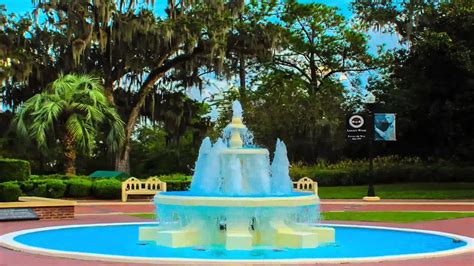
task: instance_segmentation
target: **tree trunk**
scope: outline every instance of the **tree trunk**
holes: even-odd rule
[[[153,78],[147,80],[142,86],[137,102],[133,108],[128,119],[127,124],[125,130],[125,139],[123,147],[119,153],[116,159],[116,166],[115,164],[116,171],[130,173],[130,163],[131,137],[132,135],[140,114],[140,110],[144,103],[147,96],[153,87],[154,83],[162,77],[166,73],[164,72],[156,74]]]
[[[117,153],[116,162],[116,171],[122,171],[120,172],[130,173],[130,144],[128,140],[124,145],[124,148],[122,152],[118,154]]]
[[[239,91],[240,97],[240,101],[245,107],[246,101],[246,79],[245,60],[245,55],[241,53],[239,55],[239,74],[240,86]]]
[[[115,167],[116,171],[120,171],[130,173],[130,163],[129,161],[130,157],[131,143],[130,143],[132,134],[138,120],[141,108],[145,102],[147,96],[153,88],[154,84],[162,77],[164,76],[167,71],[179,64],[185,62],[203,51],[203,47],[198,47],[190,54],[185,54],[177,56],[171,60],[164,62],[167,58],[163,58],[159,65],[162,65],[149,73],[145,81],[140,88],[137,101],[133,107],[127,122],[125,133],[125,138],[123,146],[116,158],[116,162]]]
[[[68,175],[74,175],[76,174],[76,170],[75,163],[77,155],[75,148],[75,142],[73,137],[71,133],[66,133],[63,139],[63,143],[65,162],[65,174]]]

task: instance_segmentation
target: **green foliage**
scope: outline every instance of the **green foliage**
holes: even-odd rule
[[[279,12],[279,18],[282,22],[285,30],[285,42],[282,49],[275,57],[275,63],[273,67],[299,75],[304,82],[309,93],[314,93],[320,91],[326,82],[334,82],[339,73],[348,74],[352,72],[362,72],[375,67],[377,60],[367,52],[367,35],[360,30],[360,26],[357,21],[349,21],[339,14],[337,9],[319,3],[301,4],[295,0],[285,1],[283,12]]]
[[[95,146],[95,138],[97,134],[97,127],[103,123],[110,125],[110,130],[106,138],[110,146],[111,150],[117,150],[120,143],[124,137],[123,122],[105,97],[102,86],[97,78],[86,75],[65,75],[51,83],[48,91],[38,94],[26,101],[16,116],[14,122],[20,135],[34,139],[40,147],[46,147],[48,139],[46,137],[47,134],[56,134],[63,145],[67,145],[65,137],[71,137],[72,144],[81,150],[87,153],[91,152]]]
[[[67,187],[66,183],[62,180],[58,179],[29,179],[31,180],[24,181],[19,183],[23,193],[29,196],[34,196],[52,198],[59,198],[64,197]]]
[[[46,180],[44,181],[46,186],[46,197],[51,198],[59,198],[64,197],[67,187],[67,186],[64,181],[55,179],[49,179],[51,180]]]
[[[167,190],[170,191],[184,191],[189,190],[192,178],[192,176],[185,175],[181,174],[172,174],[170,175],[166,175],[158,176],[159,179],[167,183]]]
[[[48,90],[32,97],[24,103],[16,115],[13,123],[21,136],[33,139],[40,148],[46,148],[49,140],[46,136],[55,136],[62,145],[66,162],[66,173],[75,175],[76,148],[89,155],[96,146],[96,140],[99,126],[108,125],[108,133],[105,138],[111,151],[117,151],[124,138],[123,122],[104,94],[103,89],[98,79],[87,75],[65,75],[52,82]]]
[[[249,103],[245,110],[245,123],[253,132],[257,144],[273,150],[277,138],[282,139],[287,146],[290,161],[304,161],[313,162],[315,158],[323,158],[329,160],[334,160],[340,156],[344,144],[340,141],[344,136],[344,121],[345,113],[342,107],[344,100],[344,95],[343,87],[337,83],[328,82],[321,86],[322,90],[315,94],[308,94],[305,82],[298,75],[275,70],[261,78],[256,90],[249,95]]]
[[[81,179],[90,180],[92,179],[88,176],[80,175],[75,175],[57,174],[50,174],[48,175],[32,175],[30,176],[30,180],[35,180],[54,179],[64,180],[77,179]]]
[[[158,126],[153,127],[145,126],[139,128],[136,140],[132,143],[131,162],[132,167],[131,172],[133,176],[149,176],[169,174],[178,172],[185,173],[190,173],[192,167],[193,167],[198,154],[199,139],[195,139],[189,130],[178,142],[171,142],[167,144],[168,135]]]
[[[92,191],[92,181],[91,181],[83,179],[74,178],[76,179],[71,179],[67,181],[66,180],[67,186],[67,191],[66,195],[69,197],[86,197],[91,195]]]
[[[190,181],[167,181],[167,190],[170,191],[185,191],[189,190],[191,183]]]
[[[418,158],[403,158],[394,156],[376,158],[374,162],[374,168],[375,182],[379,184],[383,183],[428,182],[474,182],[474,167],[470,166],[456,165],[439,162],[430,162],[422,161]],[[305,176],[317,181],[320,186],[337,186],[358,185],[367,184],[370,177],[368,162],[363,160],[357,161],[348,160],[333,164],[327,165],[321,164],[313,165],[293,164],[290,169],[290,176],[295,180]]]
[[[13,180],[17,180],[19,181],[28,179],[30,175],[30,165],[28,161],[13,159],[0,158],[0,182],[3,182]]]
[[[92,192],[94,196],[95,197],[101,199],[117,199],[121,197],[121,182],[117,180],[113,179],[104,179],[102,180],[98,180],[93,183],[92,188]]]
[[[364,20],[371,25],[378,24],[383,28],[395,31],[409,43],[409,49],[400,49],[394,52],[388,68],[379,80],[373,80],[370,85],[382,103],[379,108],[397,113],[397,133],[400,138],[396,145],[387,147],[387,151],[406,155],[433,156],[451,159],[474,160],[473,122],[474,118],[474,92],[472,88],[472,78],[474,74],[474,40],[471,35],[474,30],[474,6],[471,1],[380,1],[376,2],[357,0],[355,6],[359,19]]]
[[[20,187],[18,183],[16,182],[3,182],[5,183],[0,183],[0,202],[9,202],[18,201],[18,197],[21,196],[22,192]]]

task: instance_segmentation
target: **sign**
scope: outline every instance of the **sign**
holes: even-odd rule
[[[374,136],[376,141],[396,141],[396,114],[392,113],[375,113],[374,116]]]
[[[364,140],[366,139],[367,131],[367,126],[366,119],[364,114],[353,114],[346,117],[346,131],[347,139],[351,141],[359,141]]]
[[[3,208],[1,209],[0,210],[0,222],[10,221],[31,220],[39,220],[38,216],[32,209],[28,208]]]

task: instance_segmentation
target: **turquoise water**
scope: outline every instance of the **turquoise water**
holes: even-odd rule
[[[429,234],[391,230],[348,227],[335,227],[337,243],[321,247],[308,249],[259,250],[247,251],[231,251],[219,249],[196,250],[192,248],[172,248],[157,246],[151,242],[138,242],[138,228],[145,226],[154,226],[149,224],[131,224],[127,225],[99,226],[56,229],[46,231],[29,233],[15,237],[15,241],[30,246],[63,251],[138,257],[166,258],[217,259],[223,260],[248,259],[297,259],[340,258],[353,258],[411,254],[433,252],[447,250],[463,246],[468,243],[462,241],[456,242],[447,237]]]
[[[280,195],[277,194],[273,195],[258,194],[244,195],[237,195],[223,194],[211,193],[207,193],[192,191],[171,191],[167,192],[161,192],[160,195],[169,196],[177,196],[198,197],[230,197],[234,198],[239,197],[258,197],[256,198],[265,197],[299,197],[304,196],[313,195],[313,193],[307,192],[296,192],[294,191],[288,194]]]

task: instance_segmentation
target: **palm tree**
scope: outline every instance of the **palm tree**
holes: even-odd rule
[[[107,99],[99,80],[93,76],[68,74],[60,77],[49,85],[46,91],[32,97],[22,105],[13,122],[19,134],[35,141],[41,149],[48,148],[48,137],[61,144],[64,153],[66,174],[72,175],[76,173],[75,164],[77,149],[90,155],[96,144],[96,138],[100,126],[107,125],[106,142],[111,152],[117,151],[123,142],[125,136],[124,131],[124,124],[117,112]]]

